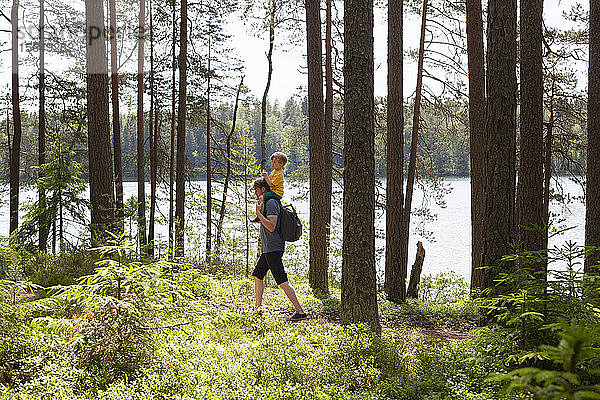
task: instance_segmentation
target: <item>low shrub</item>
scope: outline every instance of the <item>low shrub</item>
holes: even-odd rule
[[[152,352],[151,339],[146,326],[144,325],[140,311],[134,306],[114,308],[108,305],[96,311],[84,314],[80,321],[80,334],[74,345],[75,356],[84,372],[80,383],[83,388],[104,388],[121,379],[130,380],[149,358]]]

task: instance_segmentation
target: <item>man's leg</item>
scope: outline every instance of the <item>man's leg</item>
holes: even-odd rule
[[[262,305],[262,300],[265,286],[264,279],[268,269],[268,266],[266,258],[262,253],[258,260],[255,268],[252,274],[254,278],[255,302],[255,307],[258,308]]]
[[[289,281],[287,281],[279,285],[279,286],[284,292],[293,305],[295,309],[296,312],[300,314],[304,314],[304,311],[301,306],[298,300],[294,290]]]
[[[254,281],[255,301],[255,308],[260,308],[262,304],[262,300],[265,286],[264,280],[262,280],[256,277],[254,277]]]

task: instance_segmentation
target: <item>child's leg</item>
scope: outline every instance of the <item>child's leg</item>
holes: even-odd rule
[[[269,199],[273,198],[277,200],[281,200],[281,196],[278,195],[272,191],[267,191],[269,192],[265,192],[262,196],[265,202]]]

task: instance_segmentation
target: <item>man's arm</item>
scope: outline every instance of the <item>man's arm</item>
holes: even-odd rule
[[[275,230],[278,218],[278,216],[276,215],[269,215],[266,217],[260,213],[256,213],[261,222],[264,226],[269,232],[273,232]]]
[[[275,230],[278,218],[278,215],[269,215],[267,216],[263,215],[261,210],[263,201],[259,199],[259,200],[256,205],[256,214],[260,221],[269,232],[273,232]],[[266,206],[265,209],[266,211]]]

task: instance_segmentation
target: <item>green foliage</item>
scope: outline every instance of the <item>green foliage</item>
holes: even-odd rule
[[[26,212],[19,230],[19,237],[24,244],[32,247],[37,241],[40,228],[45,225],[48,230],[54,224],[58,237],[59,251],[65,251],[71,242],[71,236],[68,232],[68,227],[73,226],[79,228],[85,223],[85,211],[88,207],[88,202],[82,195],[85,190],[86,181],[83,177],[83,170],[81,164],[76,161],[76,153],[67,144],[70,138],[75,134],[76,124],[65,124],[60,129],[50,146],[47,156],[48,162],[34,169],[44,177],[37,179],[37,189],[45,193],[45,200],[38,199],[24,206]]]
[[[140,308],[130,303],[127,307],[112,307],[108,305],[101,308],[95,312],[89,311],[80,318],[79,327],[80,333],[74,343],[74,352],[79,364],[83,369],[79,384],[84,388],[105,388],[110,384],[120,379],[130,380],[150,357],[152,349],[151,337],[148,333],[146,322]]]
[[[510,393],[527,393],[533,395],[535,399],[551,400],[556,399],[600,399],[600,385],[591,382],[598,382],[600,375],[598,371],[590,370],[590,366],[593,362],[597,366],[600,361],[600,349],[597,345],[600,341],[600,331],[597,326],[591,326],[575,323],[570,325],[563,321],[558,326],[561,330],[559,334],[561,339],[557,346],[544,345],[539,348],[541,356],[553,362],[556,369],[526,368],[519,368],[504,374],[491,375],[487,380],[494,381],[508,381],[505,386],[505,392]]]
[[[440,272],[435,275],[426,275],[422,277],[419,286],[419,295],[423,301],[427,302],[440,303],[456,301],[464,298],[469,295],[469,286],[464,278],[453,271],[449,271],[445,272]]]
[[[481,306],[491,321],[513,333],[521,349],[530,350],[539,344],[551,342],[555,335],[550,327],[562,320],[590,320],[598,321],[598,317],[593,310],[593,300],[582,296],[584,287],[583,275],[578,261],[583,253],[583,249],[575,244],[570,242],[562,246],[544,251],[532,251],[519,252],[503,258],[507,272],[500,272],[495,288],[490,292],[498,294],[485,300]],[[540,263],[548,263],[548,278],[541,277],[537,269]]]

